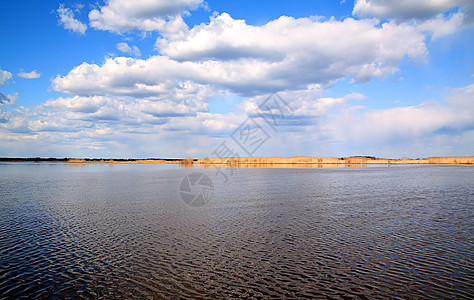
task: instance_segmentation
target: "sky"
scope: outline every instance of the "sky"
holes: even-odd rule
[[[164,158],[230,156],[298,156],[335,157],[361,155],[396,158],[411,157],[474,155],[474,3],[469,0],[379,0],[295,1],[129,0],[59,1],[16,0],[2,2],[0,20],[0,157],[19,157]]]

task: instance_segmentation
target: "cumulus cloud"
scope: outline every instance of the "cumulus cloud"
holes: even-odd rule
[[[141,99],[119,98],[113,98],[105,96],[95,96],[85,97],[76,96],[63,98],[63,97],[45,102],[41,107],[68,114],[68,119],[74,119],[102,121],[108,121],[112,120],[135,123],[140,121],[142,125],[148,122],[154,124],[161,118],[189,116],[193,116],[199,112],[208,111],[207,103],[198,99],[183,99],[182,101],[174,100],[153,101]]]
[[[443,36],[451,34],[455,32],[462,26],[464,18],[464,13],[457,13],[447,17],[446,17],[441,14],[436,17],[422,22],[417,25],[420,30],[431,34],[431,39],[434,40]]]
[[[137,100],[125,97],[115,97],[97,96],[85,97],[75,96],[73,97],[62,97],[43,103],[32,108],[20,107],[10,111],[0,111],[0,138],[2,142],[0,148],[5,153],[14,153],[13,148],[18,151],[18,145],[29,145],[36,144],[37,155],[54,155],[58,149],[67,149],[68,155],[82,155],[97,156],[98,150],[116,157],[124,155],[137,156],[137,151],[156,157],[164,148],[168,149],[166,156],[173,156],[174,141],[164,143],[160,138],[176,140],[178,144],[183,142],[175,135],[178,127],[169,125],[171,119],[187,120],[188,124],[192,124],[195,116],[200,114],[200,110],[207,110],[207,103],[196,101],[192,103],[185,101],[178,103]],[[47,146],[52,144],[56,145],[54,149]],[[199,145],[200,141],[196,141],[193,145]],[[199,120],[206,122],[201,116]],[[189,140],[195,139],[189,135]],[[161,145],[158,150],[155,145]],[[28,151],[27,146],[23,151]]]
[[[163,34],[172,34],[188,28],[180,16],[187,13],[190,10],[196,9],[204,0],[159,0],[141,1],[119,0],[108,0],[105,5],[97,9],[93,9],[89,14],[90,26],[100,30],[105,30],[117,33],[129,32],[134,30],[145,31],[158,31]]]
[[[247,25],[244,20],[235,20],[226,12],[211,18],[210,23],[195,26],[184,35],[176,38],[158,39],[157,46],[160,52],[176,60],[204,60],[208,59],[225,60],[244,58],[255,58],[263,61],[276,62],[291,60],[298,64],[301,59],[308,60],[311,67],[326,66],[321,62],[328,58],[331,64],[345,60],[340,57],[345,53],[350,60],[356,60],[356,56],[362,59],[370,58],[374,60],[379,59],[379,64],[387,64],[392,61],[397,61],[406,54],[416,58],[424,56],[423,37],[414,28],[407,25],[398,25],[390,23],[383,24],[381,28],[374,22],[370,20],[355,20],[350,18],[340,21],[333,19],[326,21],[316,18],[295,18],[283,16],[262,26]],[[399,39],[403,35],[409,38],[406,46],[397,45],[393,41]],[[393,51],[385,51],[388,47]]]
[[[243,20],[233,19],[228,13],[215,14],[208,23],[188,28],[181,16],[201,4],[203,0],[161,1],[140,1],[111,0],[89,13],[90,27],[120,33],[135,31],[159,31],[161,36],[155,44],[159,54],[145,59],[130,57],[107,58],[100,64],[84,62],[63,76],[59,75],[52,81],[53,90],[71,95],[47,101],[33,108],[14,107],[0,110],[0,150],[7,154],[14,140],[26,145],[40,142],[45,150],[52,151],[46,145],[61,145],[66,153],[96,156],[100,153],[112,156],[135,155],[139,153],[154,153],[149,156],[173,156],[190,151],[195,155],[210,156],[214,147],[233,132],[249,115],[263,124],[262,116],[254,113],[266,94],[276,91],[292,106],[293,115],[282,122],[268,145],[278,147],[258,154],[286,155],[293,154],[325,155],[313,149],[326,149],[328,155],[337,154],[329,147],[358,147],[362,149],[381,149],[382,145],[396,146],[397,141],[411,143],[415,141],[426,148],[435,140],[443,139],[442,145],[447,146],[455,139],[466,139],[460,145],[471,150],[474,133],[473,85],[451,90],[452,95],[441,102],[427,102],[416,106],[385,109],[368,109],[363,106],[364,94],[349,93],[340,97],[323,97],[323,91],[338,80],[350,78],[351,82],[366,82],[374,78],[383,78],[397,72],[401,61],[407,58],[423,62],[427,53],[425,42],[427,33],[434,39],[456,31],[466,20],[466,5],[462,0],[462,9],[453,9],[454,1],[426,1],[414,12],[407,9],[414,1],[401,1],[398,10],[391,11],[390,3],[376,0],[356,1],[354,15],[394,19],[383,24],[374,19],[294,18],[284,16],[260,26],[249,25]],[[209,113],[209,98],[222,93],[247,98],[229,113]],[[138,47],[122,42],[115,45],[118,50],[129,55],[141,56]],[[10,73],[0,70],[0,86],[11,77]],[[14,95],[2,95],[2,104],[15,103]],[[62,14],[75,20],[71,10],[60,6]],[[24,76],[32,78],[38,73],[20,71]],[[387,152],[369,152],[376,156]]]
[[[16,102],[18,98],[18,93],[16,93],[8,95],[5,96],[4,94],[0,93],[0,105],[15,105]]]
[[[441,101],[427,101],[415,106],[389,108],[385,109],[371,109],[364,106],[365,95],[355,93],[351,93],[338,98],[326,97],[321,97],[323,91],[318,86],[305,90],[282,92],[278,94],[293,108],[293,115],[282,120],[278,120],[278,133],[273,134],[268,146],[268,154],[275,155],[272,151],[276,149],[282,150],[291,139],[291,148],[288,153],[307,153],[307,147],[314,149],[312,155],[334,155],[338,153],[342,155],[367,153],[397,157],[401,154],[420,156],[450,153],[452,155],[468,154],[473,146],[474,126],[474,109],[472,105],[474,98],[474,84],[461,88],[451,89],[450,95]],[[241,105],[244,111],[255,118],[261,124],[266,124],[256,112],[265,98],[258,95],[245,101]],[[450,143],[454,143],[458,148],[453,148]],[[362,151],[354,153],[354,149],[358,149]]]
[[[393,18],[401,20],[416,19],[427,19],[438,15],[454,8],[461,7],[467,11],[471,12],[474,7],[471,0],[423,0],[425,1],[411,0],[388,1],[382,0],[357,0],[353,9],[353,14],[362,17]]]
[[[2,87],[6,82],[12,78],[12,74],[9,72],[5,70],[1,70],[0,68],[0,87]]]
[[[369,109],[348,107],[330,116],[327,124],[333,137],[342,143],[353,144],[359,147],[372,146],[388,146],[396,148],[401,145],[408,145],[411,151],[415,151],[415,145],[423,145],[428,150],[424,153],[433,155],[429,146],[442,140],[453,142],[464,149],[451,149],[452,153],[467,152],[473,146],[473,140],[468,138],[474,134],[474,109],[472,105],[474,98],[474,93],[467,87],[459,89],[454,89],[449,97],[445,98],[443,102],[433,101],[424,102],[417,106],[397,107],[386,109]],[[448,143],[436,144],[436,151],[444,151],[452,146]],[[407,151],[399,149],[399,153]]]
[[[432,40],[455,32],[464,25],[473,22],[474,2],[465,0],[434,0],[424,1],[408,0],[394,1],[372,0],[357,0],[354,6],[353,14],[362,17],[372,17],[393,19],[397,21],[408,21],[417,25],[420,30],[431,35]]]
[[[49,100],[40,105],[45,108],[51,108],[57,111],[68,112],[83,114],[94,114],[100,110],[105,107],[113,107],[119,109],[121,105],[121,102],[115,99],[108,97],[99,96],[85,97],[74,96],[65,98],[61,97],[54,100]]]
[[[22,70],[21,69],[19,73],[17,73],[17,76],[26,79],[36,79],[41,77],[41,74],[34,70],[30,72],[25,72]]]
[[[137,46],[133,46],[131,47],[125,42],[119,42],[121,43],[117,43],[116,46],[118,50],[124,53],[131,54],[129,55],[141,56],[141,52],[139,48]]]
[[[359,94],[349,94],[339,98],[307,98],[305,94],[311,94],[311,90],[291,92],[284,96],[294,109],[296,122],[282,122],[282,126],[299,126],[296,134],[301,135],[301,140],[293,142],[296,148],[306,144],[323,149],[329,149],[327,153],[334,155],[337,148],[346,154],[354,149],[360,149],[366,153],[375,153],[376,155],[397,156],[403,153],[410,155],[434,155],[438,153],[442,155],[459,155],[463,153],[468,156],[474,143],[472,138],[474,134],[474,84],[469,86],[450,90],[451,94],[442,101],[427,101],[415,106],[389,108],[385,109],[368,109],[362,105],[364,96]],[[279,128],[279,132],[291,131],[291,128]],[[302,117],[310,115],[311,122],[306,122]]]
[[[69,8],[63,7],[65,6],[61,3],[57,11],[59,19],[59,24],[63,26],[65,29],[70,30],[76,33],[82,34],[86,34],[85,33],[87,29],[87,25],[83,23],[76,19],[75,18],[74,12]]]
[[[169,100],[181,101],[187,99],[205,99],[214,95],[218,90],[213,89],[211,86],[194,82],[186,78],[185,74],[191,71],[187,67],[171,61],[165,57],[160,56],[156,56],[145,60],[121,57],[107,59],[104,65],[100,66],[92,64],[83,63],[72,70],[67,76],[63,77],[59,76],[53,80],[53,88],[58,91],[83,96],[112,94],[156,101]],[[107,75],[109,78],[102,77]],[[196,73],[200,70],[196,69]]]
[[[344,115],[344,120],[340,120],[345,125],[339,133],[342,138],[360,143],[373,141],[384,142],[395,141],[401,139],[410,140],[443,131],[461,131],[474,129],[474,124],[472,121],[473,111],[460,111],[459,107],[451,106],[445,106],[438,103],[422,103],[421,105],[408,107],[399,107],[382,110],[373,110],[362,113],[350,115]]]
[[[269,131],[273,135],[257,155],[290,155],[296,153],[312,155],[331,155],[347,153],[355,149],[378,156],[402,155],[433,155],[431,147],[434,143],[443,155],[468,152],[473,147],[474,117],[474,85],[452,89],[449,96],[439,102],[428,101],[416,106],[373,109],[363,107],[364,95],[352,93],[336,98],[322,96],[323,89],[316,85],[304,90],[282,92],[280,96],[292,106],[294,114],[279,126],[277,131]],[[200,151],[194,151],[193,155],[210,156],[214,148],[225,139],[255,110],[255,106],[265,100],[260,96],[252,97],[243,102],[237,111],[225,114],[213,114],[205,111],[205,103],[195,104],[196,111],[189,113],[190,104],[183,102],[181,106],[170,103],[137,99],[100,96],[83,97],[75,96],[47,101],[32,109],[23,108],[3,113],[1,117],[9,122],[0,122],[0,141],[11,141],[21,133],[22,144],[32,140],[46,144],[54,142],[62,144],[72,141],[74,145],[97,151],[110,151],[115,148],[121,156],[128,151],[127,145],[137,144],[147,153],[159,150],[155,145],[166,148],[164,156],[173,156],[185,153],[193,146],[199,147]],[[265,122],[253,112],[256,122],[263,126]],[[448,150],[453,143],[462,148]],[[132,156],[136,156],[137,150],[129,149]]]
[[[313,18],[301,18],[281,17],[262,26],[247,25],[244,20],[235,20],[225,13],[212,18],[209,24],[198,25],[181,36],[160,40],[157,44],[162,55],[153,56],[145,60],[120,57],[107,59],[102,65],[84,63],[76,67],[66,76],[59,76],[53,80],[53,88],[58,91],[81,95],[116,93],[127,95],[131,95],[160,93],[169,82],[191,82],[196,85],[207,85],[220,89],[247,96],[281,90],[295,90],[305,88],[311,84],[330,84],[335,81],[350,76],[354,82],[363,82],[375,77],[384,77],[398,71],[398,63],[407,56],[417,60],[422,60],[426,54],[425,37],[413,25],[386,23],[381,26],[369,20],[356,20],[349,18],[342,21],[332,20],[324,21]]]

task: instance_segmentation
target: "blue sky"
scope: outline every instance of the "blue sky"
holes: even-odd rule
[[[389,1],[375,0],[340,1],[245,1],[161,0],[139,1],[121,0],[99,1],[47,1],[20,0],[2,2],[0,35],[3,45],[0,50],[0,156],[117,157],[209,157],[223,141],[240,156],[249,153],[231,137],[250,116],[269,137],[252,155],[259,156],[288,156],[297,155],[330,156],[371,155],[382,157],[420,157],[440,155],[473,155],[474,143],[474,4],[466,0]],[[258,106],[276,91],[289,107],[288,113],[272,128],[258,112]]]

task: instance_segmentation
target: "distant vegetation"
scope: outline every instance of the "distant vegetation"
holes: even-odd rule
[[[434,157],[411,159],[407,158],[395,159],[378,158],[373,156],[356,156],[336,158],[332,157],[325,157],[295,156],[293,157],[227,157],[219,158],[215,157],[199,159],[189,158],[153,158],[139,159],[131,158],[127,159],[107,158],[56,158],[52,157],[48,158],[35,157],[27,158],[16,158],[0,157],[0,161],[9,162],[47,162],[70,163],[159,163],[180,164],[184,166],[192,167],[194,163],[204,166],[226,165],[227,166],[243,167],[246,165],[258,166],[265,165],[303,165],[332,164],[337,165],[388,164],[386,165],[395,164],[474,164],[474,156],[454,157]]]
[[[48,158],[37,157],[21,158],[0,157],[0,161],[17,162],[57,162],[76,163],[74,162],[81,163],[91,163],[98,162],[103,163],[112,162],[110,163],[119,162],[180,162],[184,160],[180,158],[150,158],[140,159],[130,158],[126,159],[112,158],[67,158],[69,157],[61,158],[56,158],[52,157]]]

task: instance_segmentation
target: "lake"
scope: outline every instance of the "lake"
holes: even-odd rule
[[[474,166],[384,166],[357,168],[256,168],[234,169],[226,182],[213,169],[191,168],[160,164],[106,164],[2,163],[0,167],[0,298],[7,298],[153,298],[271,298],[275,297],[342,298],[471,298],[474,291],[474,253],[473,249],[474,201]]]

